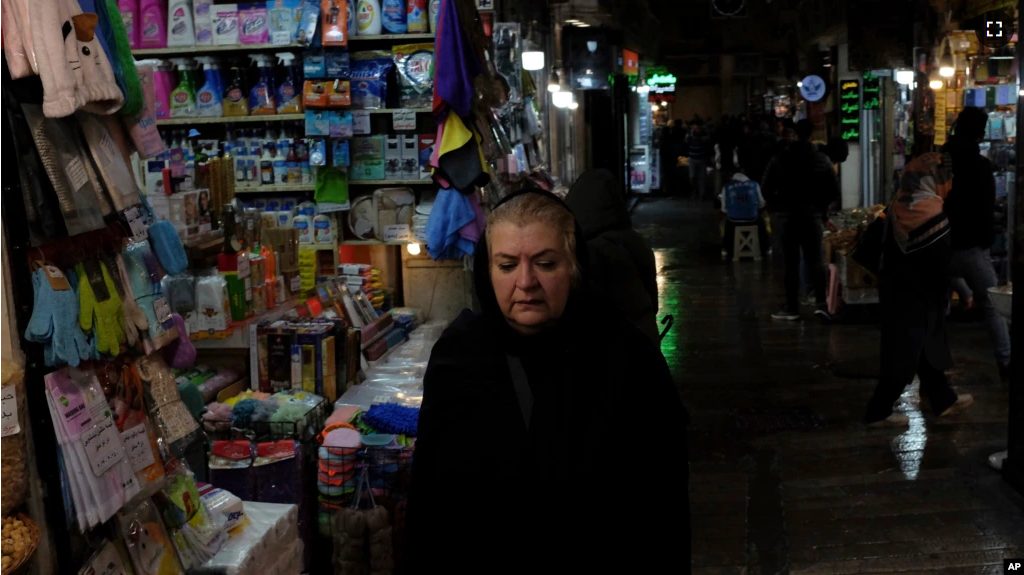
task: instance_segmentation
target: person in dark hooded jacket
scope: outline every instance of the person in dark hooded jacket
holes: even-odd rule
[[[688,419],[663,356],[627,318],[591,296],[587,290],[588,258],[583,234],[565,203],[549,193],[533,188],[507,196],[489,215],[486,235],[475,248],[474,277],[482,312],[463,311],[434,345],[427,369],[411,478],[405,570],[412,573],[513,573],[566,571],[579,572],[691,573],[686,430]]]
[[[658,310],[657,273],[653,252],[645,240],[633,229],[624,196],[614,176],[606,169],[592,169],[584,172],[574,184],[565,199],[566,204],[571,208],[583,231],[589,254],[589,282],[592,290],[609,298],[657,344],[659,337],[656,315]]]

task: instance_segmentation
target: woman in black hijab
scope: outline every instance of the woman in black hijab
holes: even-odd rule
[[[569,568],[576,572],[691,572],[686,433],[688,418],[658,347],[613,306],[596,300],[586,291],[587,251],[583,236],[569,208],[550,193],[533,189],[508,196],[489,215],[486,237],[477,245],[474,274],[481,314],[464,310],[434,346],[426,374],[410,494],[407,569],[425,573],[488,573]]]

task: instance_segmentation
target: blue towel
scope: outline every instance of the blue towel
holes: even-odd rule
[[[469,197],[453,189],[441,189],[438,193],[428,219],[426,227],[428,250],[432,260],[459,259],[464,255],[472,255],[475,247],[474,243],[461,237],[458,230],[475,220],[476,215]]]

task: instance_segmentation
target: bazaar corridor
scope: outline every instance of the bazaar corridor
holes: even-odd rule
[[[965,413],[940,423],[928,410],[922,411],[915,383],[901,399],[911,421],[909,429],[867,429],[861,419],[877,377],[878,330],[870,321],[830,326],[817,322],[805,306],[801,322],[773,322],[769,316],[782,300],[781,262],[721,262],[715,216],[709,205],[681,199],[649,199],[633,209],[634,227],[648,239],[656,255],[660,296],[659,318],[672,313],[676,321],[661,345],[693,419],[690,434],[694,574],[1002,573],[1004,558],[1024,556],[1024,502],[985,461],[990,453],[1006,448],[1008,388],[999,378],[984,329],[977,323],[949,323],[950,340],[957,366],[952,376],[954,388],[974,394],[975,404]]]

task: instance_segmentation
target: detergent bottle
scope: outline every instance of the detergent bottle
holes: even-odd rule
[[[139,45],[143,48],[163,48],[167,46],[167,18],[168,12],[166,0],[140,0],[140,10],[141,20],[139,24]]]
[[[269,55],[263,54],[256,54],[249,56],[258,68],[258,79],[251,89],[249,95],[249,105],[250,115],[273,115],[277,113],[276,101],[274,85],[274,77],[272,65]]]
[[[186,58],[171,58],[171,60],[177,68],[179,84],[170,94],[170,117],[195,117],[197,113],[195,94],[195,82],[190,60]]]
[[[154,107],[154,115],[156,119],[161,120],[166,119],[170,117],[170,95],[174,88],[173,68],[167,62],[160,60],[146,60],[138,62],[138,65],[149,65],[153,67]]]
[[[229,82],[223,92],[222,103],[223,115],[228,117],[247,116],[249,113],[249,106],[248,93],[245,87],[242,69],[238,66],[232,66],[230,70]]]
[[[220,117],[224,115],[222,101],[223,87],[219,69],[214,59],[209,56],[202,56],[194,59],[203,66],[205,82],[196,93],[196,100],[197,116],[204,117]]]
[[[294,62],[295,58],[294,54],[287,52],[276,53],[279,64],[284,68],[284,77],[276,92],[277,100],[277,113],[282,114],[298,113],[302,112],[301,97],[301,90],[296,87]]]

